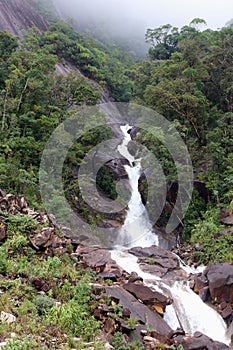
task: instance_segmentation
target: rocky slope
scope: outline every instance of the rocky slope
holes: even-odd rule
[[[141,278],[134,271],[130,274],[122,270],[112,258],[109,251],[96,247],[89,247],[82,244],[69,231],[61,233],[55,223],[53,218],[49,217],[42,212],[36,212],[29,208],[23,196],[11,195],[0,191],[0,247],[11,239],[8,224],[8,215],[21,215],[23,220],[27,221],[29,217],[33,217],[39,224],[36,230],[31,229],[27,235],[27,242],[23,243],[33,249],[40,263],[54,257],[61,259],[65,256],[70,257],[74,263],[75,268],[80,268],[84,271],[91,269],[95,275],[95,281],[92,285],[92,296],[89,306],[94,319],[100,322],[101,338],[106,344],[105,349],[119,349],[111,345],[119,335],[126,349],[177,349],[196,350],[200,349],[219,350],[229,349],[226,345],[212,340],[199,332],[195,333],[193,337],[186,336],[182,329],[172,330],[162,318],[166,307],[174,301],[160,292],[154,291],[144,284]],[[213,265],[207,268],[204,273],[196,276],[193,283],[194,290],[199,294],[203,289],[207,290],[206,301],[216,305],[222,315],[229,313],[225,317],[229,323],[231,322],[233,285],[233,266],[229,264],[218,264],[218,266]],[[133,248],[130,252],[139,258],[140,266],[144,271],[165,276],[170,280],[175,280],[182,274],[177,258],[170,252],[154,246],[150,248]],[[49,297],[52,290],[55,296],[58,287],[66,282],[61,278],[46,278],[36,275],[28,275],[18,272],[17,278],[37,294]],[[9,313],[6,305],[1,305],[1,318],[3,323],[10,319],[12,323],[17,323],[20,314],[19,309],[23,299],[19,290],[14,297],[14,311]],[[2,270],[0,274],[1,296],[6,299],[7,290],[4,286],[16,277]],[[143,347],[138,348],[129,346],[133,340],[140,341]],[[26,252],[27,246],[17,252],[22,258]],[[48,337],[46,344],[50,348],[60,349],[59,345],[54,348]],[[57,307],[65,306],[65,302],[60,303],[60,299],[55,300]],[[3,346],[6,342],[8,332],[1,337]],[[55,335],[55,343],[59,344],[59,335]],[[71,280],[75,285],[79,281]],[[89,344],[89,349],[96,349]],[[156,264],[152,264],[152,259]]]
[[[42,30],[46,30],[48,27],[48,22],[45,17],[40,14],[31,1],[27,0],[0,0],[0,30],[6,30],[15,35],[21,37],[23,36],[24,31],[34,26]]]

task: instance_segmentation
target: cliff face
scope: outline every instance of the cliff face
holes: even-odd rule
[[[48,22],[43,16],[39,14],[37,10],[33,4],[31,0],[0,0],[0,30],[6,30],[15,35],[21,37],[23,36],[23,32],[31,27],[35,26],[42,30],[46,30],[48,26]]]

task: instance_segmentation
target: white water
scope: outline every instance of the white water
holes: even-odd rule
[[[128,132],[131,128],[128,124],[121,127],[124,137],[122,144],[118,147],[118,151],[129,161],[130,166],[124,166],[128,175],[132,193],[128,206],[127,216],[120,232],[118,239],[118,249],[111,252],[112,257],[120,267],[129,273],[136,272],[144,281],[144,283],[152,289],[172,297],[173,301],[172,305],[167,306],[164,319],[174,331],[178,327],[182,327],[187,335],[191,336],[198,331],[208,336],[214,340],[229,344],[231,339],[227,334],[227,326],[219,314],[214,310],[208,306],[186,285],[182,282],[175,282],[171,288],[158,277],[148,273],[144,273],[137,262],[138,258],[122,250],[126,247],[138,246],[145,247],[159,244],[158,236],[152,232],[152,226],[149,221],[148,215],[144,206],[141,200],[141,196],[138,190],[138,183],[141,173],[141,168],[140,159],[135,159],[128,151],[127,146],[131,139]],[[181,267],[189,273],[194,273],[195,270],[184,265],[183,266],[181,261]]]
[[[149,220],[147,211],[141,200],[141,196],[138,190],[138,182],[141,175],[141,159],[137,159],[129,153],[127,146],[131,139],[130,135],[128,132],[132,127],[126,125],[121,127],[124,137],[122,144],[118,146],[118,150],[121,155],[125,157],[129,161],[130,165],[126,165],[125,169],[128,175],[130,185],[131,189],[131,196],[130,200],[128,204],[128,209],[126,218],[124,224],[121,229],[118,239],[117,244],[120,246],[128,246],[126,247],[141,246],[143,247],[150,246],[153,244],[158,245],[158,237],[152,230],[152,226]]]

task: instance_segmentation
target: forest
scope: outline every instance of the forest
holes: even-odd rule
[[[106,92],[117,102],[132,102],[149,107],[165,116],[178,130],[189,150],[194,168],[195,181],[204,184],[206,194],[204,199],[202,194],[195,190],[182,230],[182,240],[194,244],[198,242],[201,230],[205,246],[203,256],[208,261],[216,258],[221,261],[232,259],[231,248],[232,236],[222,235],[213,242],[212,237],[222,229],[218,219],[221,208],[228,208],[232,213],[233,207],[232,197],[233,169],[232,121],[233,93],[231,80],[232,68],[232,27],[225,27],[218,31],[198,29],[204,20],[194,19],[190,24],[178,30],[170,25],[164,25],[155,29],[147,29],[146,40],[150,45],[147,60],[139,61],[134,57],[115,45],[98,43],[88,37],[73,30],[70,24],[61,21],[52,23],[47,31],[42,33],[37,28],[32,28],[21,41],[7,32],[1,31],[1,77],[0,81],[1,97],[1,143],[0,172],[1,188],[8,192],[24,194],[31,205],[36,208],[42,206],[38,186],[38,172],[42,151],[52,131],[69,115],[82,105],[93,105],[101,101],[101,92]],[[148,147],[161,161],[170,186],[175,180],[174,165],[166,149],[149,135],[141,135],[140,142]],[[88,140],[81,140],[69,154],[67,161],[66,177],[70,180],[69,169],[73,159],[81,161],[86,151],[100,140],[109,137],[110,131],[102,129],[88,136]],[[108,196],[114,195],[114,182],[111,174],[99,175],[100,186]],[[56,74],[56,66],[57,62],[68,62],[75,67],[67,76]]]
[[[17,37],[4,30],[0,32],[0,234],[0,309],[16,315],[20,322],[15,326],[0,322],[0,341],[6,339],[8,335],[22,332],[27,335],[23,343],[16,341],[5,346],[5,350],[42,349],[87,349],[104,350],[103,339],[96,342],[100,329],[113,336],[107,339],[113,346],[105,349],[132,350],[153,349],[143,346],[137,339],[131,340],[126,335],[138,326],[136,321],[127,314],[128,310],[120,306],[114,297],[103,295],[99,279],[106,289],[117,281],[125,278],[124,274],[115,278],[110,272],[98,277],[103,271],[103,265],[93,267],[90,262],[95,257],[95,246],[89,253],[75,241],[63,236],[52,219],[46,216],[39,185],[39,172],[42,153],[53,131],[63,122],[86,106],[94,106],[104,101],[133,103],[152,109],[166,118],[178,131],[188,149],[192,161],[194,176],[194,189],[188,211],[174,234],[184,252],[188,249],[193,252],[195,265],[232,262],[233,226],[233,87],[233,26],[231,22],[220,30],[203,29],[204,19],[196,18],[180,29],[168,24],[155,28],[148,28],[145,34],[145,40],[149,48],[146,58],[127,48],[126,43],[114,42],[109,38],[95,40],[91,35],[78,32],[72,22],[59,19],[53,13],[53,8],[45,7],[45,1],[34,1],[39,12],[44,14],[49,22],[48,29],[43,31],[36,27],[28,29],[22,37]],[[91,209],[83,199],[78,184],[76,173],[86,154],[99,143],[112,137],[113,130],[107,126],[93,129],[79,138],[69,150],[63,168],[65,195],[79,216],[94,226],[102,225],[108,219],[122,224],[122,216],[97,213]],[[155,227],[164,230],[174,205],[172,198],[177,192],[177,172],[174,161],[163,143],[149,132],[138,132],[134,139],[150,150],[159,161],[166,177],[166,187],[175,191],[166,197],[166,206]],[[97,176],[97,187],[102,195],[110,199],[116,199],[119,178],[109,167],[102,167]],[[183,345],[162,337],[156,348],[184,350]],[[139,185],[142,198],[146,203],[148,187],[144,178]],[[170,302],[167,298],[156,306],[161,316]],[[61,193],[55,193],[54,199],[62,214]],[[143,260],[147,265],[157,266],[152,256]],[[148,335],[153,336],[153,332],[146,323]],[[31,212],[36,218],[26,215]],[[225,318],[230,322],[232,315]],[[41,336],[37,336],[37,327]],[[105,257],[106,251],[100,253]]]

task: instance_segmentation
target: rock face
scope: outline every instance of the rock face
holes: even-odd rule
[[[28,29],[34,26],[38,27],[40,30],[46,30],[48,27],[48,23],[46,19],[36,11],[32,3],[28,0],[0,0],[0,30],[6,30],[15,35],[21,37],[23,36],[23,31]]]

